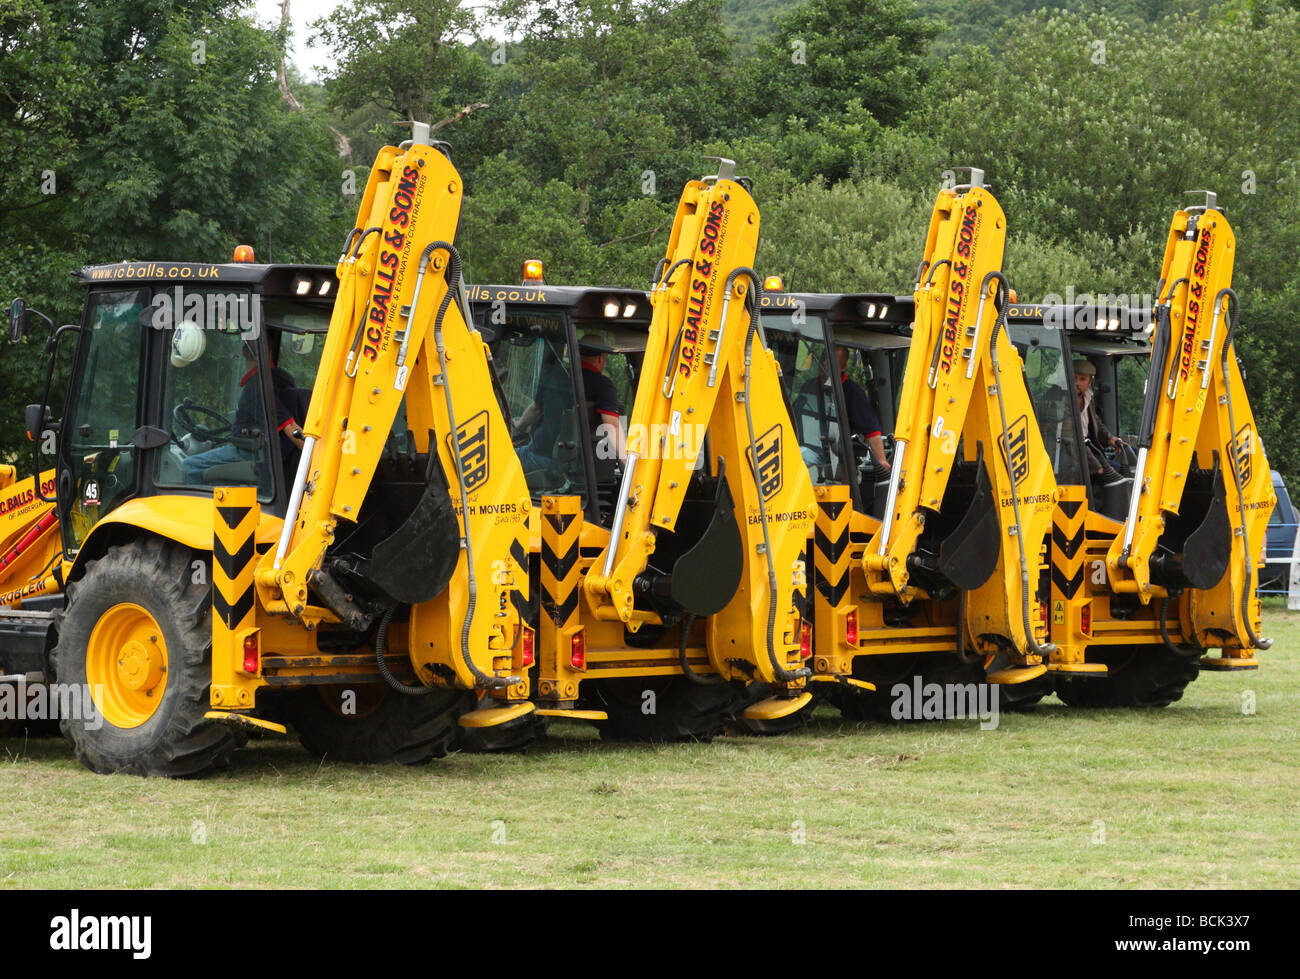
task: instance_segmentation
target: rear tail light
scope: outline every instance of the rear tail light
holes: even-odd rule
[[[805,621],[801,623],[800,634],[800,658],[805,660],[811,657],[812,651],[811,635],[812,633],[811,624]]]
[[[252,675],[257,674],[259,670],[260,654],[258,633],[254,632],[243,639],[243,672]]]
[[[856,609],[852,609],[847,612],[845,619],[845,640],[848,645],[856,648],[859,643],[858,620],[858,614]]]
[[[535,657],[535,633],[530,627],[522,626],[521,629],[520,646],[521,650],[521,668],[528,668],[533,665]]]
[[[1081,610],[1080,625],[1081,623],[1081,631],[1086,634],[1091,634],[1091,610],[1090,605],[1085,605]]]
[[[580,631],[573,635],[571,642],[571,664],[573,669],[578,670],[586,670],[585,635],[585,631]]]

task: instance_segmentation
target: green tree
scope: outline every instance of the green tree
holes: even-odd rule
[[[395,120],[437,123],[467,105],[481,100],[487,95],[489,68],[481,52],[471,47],[481,31],[481,16],[474,8],[454,0],[347,0],[313,25],[314,39],[328,45],[337,58],[334,68],[326,73],[328,103],[371,132]],[[367,163],[384,142],[364,141],[357,160]]]
[[[70,0],[6,0],[0,16],[0,239],[7,261],[0,269],[0,296],[22,295],[60,322],[76,321],[83,295],[67,273],[81,265],[131,259],[228,261],[235,243],[254,243],[262,260],[331,260],[354,205],[341,196],[341,168],[330,132],[315,113],[288,111],[277,88],[278,39],[241,15],[245,0],[118,0],[90,5]],[[22,405],[33,399],[44,365],[37,335],[18,348],[0,347],[0,458],[24,446]]]
[[[775,37],[761,41],[751,65],[749,81],[754,114],[786,118],[792,116],[810,120],[834,116],[855,102],[883,124],[893,125],[913,110],[930,70],[926,60],[930,41],[941,29],[937,23],[917,17],[913,0],[807,0],[778,18]]]
[[[1276,259],[1295,246],[1295,147],[1300,140],[1300,13],[1276,7],[1245,13],[1224,6],[1207,18],[1178,15],[1141,28],[1109,14],[1040,13],[1008,24],[1006,37],[1015,41],[1015,58],[1001,58],[978,46],[961,51],[933,78],[922,108],[871,146],[867,167],[909,187],[956,163],[981,166],[1006,210],[1012,233],[1077,251],[1095,273],[1089,282],[1062,281],[1051,290],[1154,292],[1167,224],[1176,208],[1198,202],[1186,191],[1215,189],[1237,232],[1236,280],[1244,309],[1240,350],[1254,397],[1264,406],[1295,405],[1290,365],[1300,362],[1300,344],[1279,297],[1293,295],[1287,264]],[[1284,431],[1289,411],[1271,410],[1260,417],[1261,432],[1277,468],[1300,475],[1300,450]],[[1245,65],[1256,82],[1238,83]]]

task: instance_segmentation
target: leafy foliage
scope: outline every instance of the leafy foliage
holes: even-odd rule
[[[1035,0],[571,0],[463,5],[452,0],[345,0],[312,30],[336,55],[322,85],[289,76],[305,112],[285,108],[274,78],[282,38],[244,18],[248,0],[105,0],[5,0],[0,12],[0,241],[7,257],[0,284],[63,321],[75,317],[80,297],[65,272],[85,262],[137,257],[224,260],[235,241],[250,241],[277,259],[330,260],[356,203],[339,193],[346,167],[359,185],[378,147],[404,138],[403,120],[453,120],[437,134],[451,141],[467,192],[460,241],[471,280],[515,281],[524,257],[542,257],[551,282],[642,285],[661,254],[682,182],[712,169],[705,156],[727,156],[754,180],[763,218],[759,271],[781,273],[792,289],[908,291],[933,196],[947,170],[981,166],[1009,215],[1007,270],[1022,299],[1063,292],[1153,292],[1167,223],[1189,189],[1215,188],[1238,232],[1236,282],[1244,313],[1238,346],[1270,459],[1300,478],[1300,447],[1283,428],[1295,411],[1300,342],[1288,321],[1299,292],[1287,260],[1300,243],[1295,147],[1300,144],[1300,13],[1276,0],[1110,0],[1105,10],[1070,0],[1043,11]],[[21,406],[34,393],[43,364],[33,338],[1,360],[0,456],[20,445]],[[351,141],[351,159],[339,161],[331,126]],[[58,190],[42,193],[51,170]]]
[[[86,264],[131,259],[226,261],[238,241],[255,243],[262,259],[317,260],[328,255],[336,224],[349,209],[339,195],[340,167],[328,132],[317,118],[285,110],[276,86],[277,40],[238,15],[241,4],[232,0],[128,0],[92,5],[63,0],[7,0],[0,12],[0,237],[7,260],[0,269],[0,296],[22,295],[58,322],[76,322],[82,296],[67,272]],[[0,459],[25,446],[22,405],[35,399],[44,364],[37,335],[18,348],[1,347]]]

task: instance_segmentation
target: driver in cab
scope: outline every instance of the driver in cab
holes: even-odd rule
[[[847,372],[850,352],[848,346],[836,346],[836,358],[841,380],[850,432],[864,439],[868,446],[878,468],[887,473],[891,470],[884,449],[881,424],[868,396],[861,386],[849,377]]]
[[[1118,448],[1123,441],[1111,434],[1102,421],[1096,403],[1092,383],[1096,373],[1096,366],[1085,357],[1073,361],[1077,400],[1077,408],[1084,440],[1102,448],[1109,446]],[[1100,453],[1088,449],[1086,453],[1092,478],[1107,486],[1122,478]]]
[[[262,434],[265,416],[261,404],[261,385],[256,351],[251,343],[245,341],[242,345],[244,373],[239,382],[239,395],[230,432],[242,439],[253,440]],[[295,408],[294,382],[291,376],[281,368],[272,365],[271,378],[276,410],[276,426],[281,438],[282,460],[287,473],[292,474],[305,441],[299,424],[294,416]],[[205,474],[213,467],[227,463],[255,461],[258,455],[255,441],[242,445],[231,441],[187,458],[183,463],[186,484],[206,484]],[[197,359],[203,352],[193,353],[186,349],[186,338],[181,332],[187,324],[182,324],[174,336],[171,360],[173,366],[182,367]]]

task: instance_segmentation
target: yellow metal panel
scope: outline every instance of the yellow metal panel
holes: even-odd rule
[[[260,684],[260,638],[256,626],[257,614],[254,575],[257,557],[255,541],[260,515],[256,487],[216,488],[210,505],[212,533],[212,679],[210,698],[213,707],[250,708],[254,706],[255,691]],[[259,667],[252,674],[244,671],[244,641],[252,635],[259,642]]]

